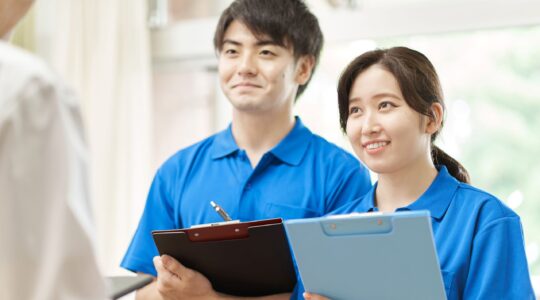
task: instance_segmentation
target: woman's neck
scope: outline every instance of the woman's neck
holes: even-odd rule
[[[429,187],[439,172],[429,158],[428,162],[424,160],[412,165],[405,166],[395,172],[383,174],[379,174],[379,176],[376,193],[376,205],[380,211],[389,212],[393,212],[398,208],[407,206],[416,201]]]

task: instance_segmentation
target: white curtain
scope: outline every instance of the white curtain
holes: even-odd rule
[[[91,180],[90,191],[94,206],[94,216],[97,232],[97,248],[101,266],[105,274],[112,275],[122,272],[118,266],[139,220],[153,173],[151,169],[152,155],[152,134],[151,71],[149,33],[146,22],[147,6],[146,0],[41,0],[36,2],[36,27],[37,49],[71,85],[80,97],[90,151]]]

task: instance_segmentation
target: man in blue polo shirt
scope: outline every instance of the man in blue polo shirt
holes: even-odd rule
[[[321,216],[362,195],[371,187],[368,171],[350,154],[312,133],[293,113],[293,104],[305,89],[318,60],[323,41],[317,19],[300,0],[236,0],[224,11],[217,26],[214,41],[219,60],[219,74],[221,87],[233,107],[232,123],[227,129],[176,153],[161,166],[153,181],[139,226],[121,265],[126,269],[158,276],[157,282],[138,292],[139,299],[158,299],[183,296],[187,299],[206,299],[215,294],[184,279],[194,277],[177,273],[187,271],[178,262],[159,258],[153,263],[153,259],[158,253],[151,236],[151,230],[183,228],[198,224],[222,221],[209,202],[214,201],[234,218],[243,221],[281,217],[285,219]],[[288,293],[273,298],[289,298]]]

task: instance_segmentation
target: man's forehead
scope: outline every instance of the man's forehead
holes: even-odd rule
[[[235,40],[240,35],[248,36],[254,40],[254,44],[263,45],[273,45],[280,46],[285,48],[289,48],[288,45],[287,40],[284,36],[283,41],[280,41],[272,38],[270,34],[262,32],[258,32],[253,28],[243,22],[236,20],[234,20],[227,28],[225,32],[222,44],[229,42],[240,42]]]

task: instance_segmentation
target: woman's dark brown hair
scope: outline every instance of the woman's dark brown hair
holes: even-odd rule
[[[349,114],[349,97],[354,80],[363,72],[373,65],[377,65],[382,67],[393,74],[398,83],[407,104],[418,113],[434,118],[433,112],[431,108],[433,103],[440,103],[444,109],[443,93],[438,76],[432,64],[426,56],[419,52],[405,47],[395,47],[387,49],[380,49],[367,52],[354,59],[341,74],[338,85],[338,100],[341,128],[345,133]],[[450,174],[462,182],[469,183],[470,179],[467,171],[460,163],[433,144],[441,129],[431,136],[432,157],[434,164],[446,166]]]

